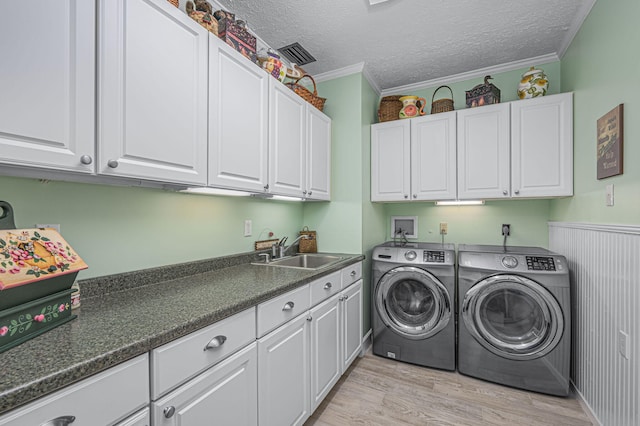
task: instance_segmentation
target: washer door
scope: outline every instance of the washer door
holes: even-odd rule
[[[430,273],[417,267],[406,266],[395,268],[387,272],[379,281],[374,295],[376,308],[383,322],[395,332],[410,339],[423,339],[434,335],[444,328],[449,322],[451,317],[451,299],[446,289],[440,281]]]
[[[462,317],[467,328],[477,341],[490,351],[505,358],[523,360],[539,358],[553,350],[562,336],[564,328],[564,322],[561,308],[551,293],[538,283],[527,278],[515,275],[495,275],[478,282],[465,294],[462,309]]]

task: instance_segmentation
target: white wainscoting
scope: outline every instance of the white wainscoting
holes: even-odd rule
[[[573,310],[572,380],[577,390],[601,423],[607,426],[640,426],[640,226],[625,226],[551,222],[549,226],[549,248],[567,258],[571,273]],[[629,360],[625,359],[618,351],[618,333],[620,329],[629,335]]]

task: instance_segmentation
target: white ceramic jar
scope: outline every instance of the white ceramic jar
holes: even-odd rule
[[[518,91],[517,91],[519,99],[524,99],[537,97],[546,95],[549,83],[547,77],[542,70],[531,67],[528,72],[524,73],[518,87]]]

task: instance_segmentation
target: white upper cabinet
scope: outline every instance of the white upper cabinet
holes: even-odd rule
[[[269,74],[253,64],[215,36],[210,34],[209,53],[209,185],[237,189],[256,191],[263,191],[268,183],[268,114]]]
[[[164,0],[100,0],[98,44],[99,83],[98,88],[98,174],[145,179],[167,182],[207,185],[207,93],[208,32],[185,14]]]
[[[270,124],[269,135],[270,141],[269,148],[269,192],[276,194],[303,197],[306,184],[306,142],[307,138],[306,127],[306,110],[307,102],[291,90],[274,79],[270,77]]]
[[[400,201],[409,199],[411,174],[410,170],[411,146],[410,120],[398,120],[377,124],[371,126],[371,201]]]
[[[56,2],[42,1],[21,2],[17,1],[3,1],[0,7],[0,48],[2,65],[0,71],[0,163],[24,166],[90,173],[94,172],[95,160],[94,146],[95,84],[95,5],[93,1],[77,0],[61,0]]]
[[[573,196],[573,103],[572,92],[512,103],[512,127],[511,132],[512,154],[512,185],[514,197]]]
[[[331,174],[331,119],[324,114],[312,105],[307,104],[307,128],[308,134],[307,157],[307,172],[306,197],[311,199],[320,200],[330,200]]]
[[[510,171],[511,167],[510,152],[510,103],[504,103],[457,111],[458,117],[457,135],[458,151],[458,199],[477,199],[510,197]]]
[[[456,112],[447,112],[425,116],[411,120],[411,200],[454,200],[456,196]]]

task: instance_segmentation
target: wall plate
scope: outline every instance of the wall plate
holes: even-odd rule
[[[418,238],[418,221],[417,216],[391,216],[391,238],[397,238],[402,236],[403,231],[406,238]]]

